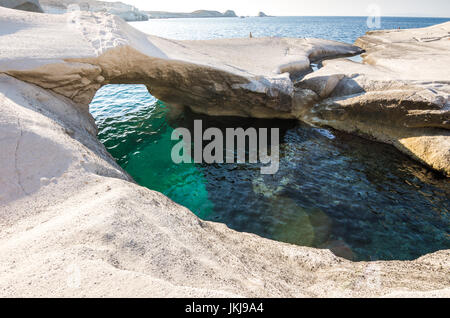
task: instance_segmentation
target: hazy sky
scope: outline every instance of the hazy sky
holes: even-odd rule
[[[200,9],[223,11],[230,9],[235,10],[238,15],[256,15],[260,10],[270,15],[307,15],[368,16],[368,9],[371,4],[377,4],[381,10],[381,14],[385,16],[425,16],[450,17],[450,0],[356,0],[257,0],[174,0],[153,1],[151,0],[120,0],[123,2],[131,4],[143,10],[182,12],[189,12]],[[113,0],[105,0],[112,2]]]

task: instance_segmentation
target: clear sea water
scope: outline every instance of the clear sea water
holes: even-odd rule
[[[354,43],[356,39],[371,29],[367,28],[367,17],[272,17],[264,18],[250,17],[245,19],[235,18],[177,19],[160,19],[143,22],[129,23],[145,33],[180,40],[198,40],[220,38],[248,37],[250,32],[256,37],[272,36],[277,37],[303,37],[322,38],[350,43]],[[384,17],[380,19],[381,29],[414,28],[425,27],[449,21],[449,18],[420,18],[398,17]]]
[[[390,146],[331,130],[314,128],[299,122],[232,118],[215,118],[197,115],[188,112],[173,118],[169,107],[149,94],[144,85],[107,85],[99,91],[91,105],[91,111],[99,128],[99,138],[117,161],[139,184],[161,192],[190,209],[203,219],[227,224],[230,228],[293,244],[330,249],[336,254],[356,261],[367,260],[411,260],[435,251],[450,248],[450,186],[448,180],[416,163]],[[191,129],[194,119],[202,119],[205,126],[224,128],[250,127],[281,128],[281,160],[279,173],[273,176],[262,176],[258,165],[223,165],[173,164],[170,156],[173,143],[170,139],[173,129],[179,127]],[[285,17],[281,18],[263,18],[173,19],[131,23],[144,32],[175,39],[200,39],[246,37],[251,32],[256,36],[317,37],[352,43],[367,31],[366,18],[358,17]],[[409,18],[383,18],[381,28],[400,28],[423,27],[447,21],[449,19]]]

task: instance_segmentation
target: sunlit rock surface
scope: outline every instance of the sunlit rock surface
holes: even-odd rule
[[[337,129],[369,137],[390,144],[419,161],[445,174],[450,175],[450,75],[448,66],[450,62],[450,23],[446,23],[422,29],[382,31],[371,32],[357,40],[356,44],[365,49],[364,60],[365,64],[357,63],[346,59],[326,61],[323,68],[307,77],[296,85],[300,91],[308,86],[320,97],[312,107],[307,106],[304,110],[302,118],[311,123],[330,126]]]
[[[358,47],[332,41],[313,39],[287,39],[273,38],[200,41],[176,41],[143,34],[116,17],[105,15],[93,15],[75,12],[68,15],[43,17],[39,26],[34,28],[40,33],[53,32],[54,45],[51,51],[42,54],[42,41],[30,39],[25,47],[19,34],[6,35],[2,40],[19,42],[20,50],[11,46],[0,54],[16,57],[0,64],[0,68],[15,76],[48,88],[64,90],[64,96],[86,104],[92,99],[99,83],[97,76],[102,73],[101,84],[127,82],[147,84],[154,95],[167,102],[194,108],[213,114],[219,111],[257,117],[293,117],[291,100],[294,86],[289,74],[309,72],[311,59],[330,58],[339,55],[349,55],[361,52]],[[67,77],[62,86],[59,78],[51,78],[57,75]],[[66,38],[78,36],[75,42],[69,44]],[[58,34],[53,31],[56,23],[61,30]],[[63,70],[56,72],[55,67]],[[172,90],[175,84],[178,90]]]
[[[39,26],[30,21],[38,36],[28,39],[26,34],[6,34],[3,38],[6,50],[0,53],[8,57],[0,63],[1,69],[16,77],[55,91],[77,102],[88,105],[100,85],[111,83],[145,83],[153,95],[175,107],[188,107],[196,112],[212,115],[228,115],[263,118],[297,118],[314,124],[325,125],[389,143],[415,159],[445,174],[450,174],[450,157],[448,143],[449,111],[448,104],[448,76],[447,67],[449,47],[448,35],[449,23],[420,30],[400,30],[371,33],[357,41],[367,50],[364,57],[367,63],[363,64],[344,59],[329,59],[363,52],[357,47],[332,41],[313,39],[258,38],[200,41],[176,41],[143,34],[117,18],[108,15],[75,13],[55,17],[41,16]],[[54,45],[51,50],[41,51],[43,32],[51,32]],[[322,61],[325,66],[312,74],[311,61]],[[15,41],[17,46],[5,45],[10,41]],[[74,42],[65,40],[72,35]]]
[[[144,11],[150,19],[156,19],[179,18],[210,18],[231,17],[237,17],[236,13],[232,10],[228,10],[223,13],[216,11],[202,10],[198,10],[190,13],[168,12],[164,11]]]
[[[122,2],[111,2],[91,0],[39,0],[45,13],[56,14],[62,14],[76,10],[96,12],[105,12],[116,15],[127,21],[148,21],[148,15],[133,6]]]
[[[96,127],[88,111],[88,104],[99,87],[107,83],[145,83],[156,96],[171,98],[169,88],[183,91],[170,101],[205,112],[214,101],[203,98],[214,91],[223,108],[240,115],[285,117],[310,116],[310,103],[299,101],[299,95],[312,103],[333,94],[346,77],[334,76],[330,79],[313,79],[300,90],[284,71],[301,72],[309,68],[309,59],[359,52],[357,48],[348,45],[319,40],[266,39],[226,41],[188,42],[171,41],[142,34],[110,15],[85,13],[58,16],[28,13],[0,8],[0,72],[0,150],[0,296],[89,296],[164,297],[214,296],[293,297],[409,296],[450,297],[450,277],[449,250],[428,255],[412,262],[352,262],[336,257],[329,251],[288,245],[233,231],[220,224],[200,221],[194,214],[160,194],[138,186],[113,160],[96,138]],[[184,105],[185,100],[202,104]],[[241,106],[233,104],[242,98]],[[323,104],[313,104],[320,110]]]

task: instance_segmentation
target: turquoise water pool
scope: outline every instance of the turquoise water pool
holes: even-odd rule
[[[450,187],[448,181],[411,160],[392,147],[334,131],[314,128],[299,122],[199,116],[188,112],[176,117],[170,116],[168,107],[150,95],[143,85],[107,85],[99,91],[91,105],[91,111],[99,128],[99,138],[117,161],[139,184],[164,193],[178,203],[187,207],[203,219],[227,224],[230,228],[240,231],[254,233],[267,238],[300,245],[330,249],[338,255],[354,260],[411,260],[431,252],[450,248]],[[194,119],[203,119],[204,129],[211,127],[226,128],[249,127],[280,128],[280,171],[275,175],[262,176],[258,164],[235,164],[211,165],[189,164],[175,165],[171,159],[171,150],[175,142],[171,141],[172,130],[177,127],[192,129]]]

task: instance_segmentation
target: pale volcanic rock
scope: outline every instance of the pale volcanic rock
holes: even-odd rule
[[[149,18],[152,19],[185,18],[218,18],[229,17],[233,18],[237,17],[236,13],[232,10],[228,10],[223,13],[217,11],[203,10],[199,10],[189,13],[172,12],[160,11],[145,11]]]
[[[450,62],[450,22],[423,29],[380,31],[370,32],[355,42],[367,51],[363,55],[365,64],[342,59],[325,61],[322,69],[307,76],[304,80],[297,84],[298,90],[308,87],[314,89],[319,82],[325,85],[327,76],[331,80],[338,75],[342,78],[328,97],[304,109],[302,119],[314,124],[330,126],[334,128],[357,134],[391,144],[413,158],[446,175],[450,175],[450,72],[448,66]]]
[[[39,0],[0,0],[0,6],[13,9],[26,11],[43,13],[43,10],[39,2]]]
[[[0,69],[5,73],[0,75],[0,211],[0,296],[5,297],[244,297],[448,297],[450,282],[450,251],[442,251],[425,256],[413,262],[351,262],[334,256],[330,251],[289,245],[230,230],[225,225],[201,221],[190,211],[176,204],[163,195],[139,186],[117,165],[96,137],[96,126],[88,110],[88,102],[97,88],[109,82],[147,83],[152,91],[170,99],[170,85],[184,89],[173,101],[184,97],[193,102],[202,100],[214,91],[216,98],[246,98],[248,108],[256,101],[255,109],[242,109],[225,101],[222,108],[244,115],[277,116],[308,117],[312,105],[320,101],[320,96],[334,96],[345,77],[332,89],[340,75],[331,80],[312,78],[310,88],[295,88],[289,77],[277,73],[278,66],[283,65],[299,70],[306,66],[306,60],[319,44],[326,48],[325,56],[356,50],[351,46],[339,44],[335,50],[329,41],[264,39],[255,41],[256,45],[274,44],[267,54],[274,58],[265,64],[243,68],[248,62],[237,54],[226,64],[219,64],[226,56],[209,56],[216,49],[224,49],[234,41],[193,42],[171,41],[144,35],[110,15],[90,14],[53,16],[0,9]],[[234,44],[246,53],[254,52],[250,43],[246,49],[242,39]],[[284,104],[276,103],[275,94],[288,96]],[[297,55],[297,59],[285,55],[287,46]],[[325,112],[322,119],[328,123],[335,120]],[[195,96],[186,89],[196,83]],[[291,96],[282,83],[291,83]],[[333,107],[339,102],[334,99],[327,102]],[[417,127],[417,118],[407,123]],[[321,113],[321,104],[316,105],[317,114]],[[271,87],[270,81],[281,82]],[[358,104],[350,100],[349,107]]]

